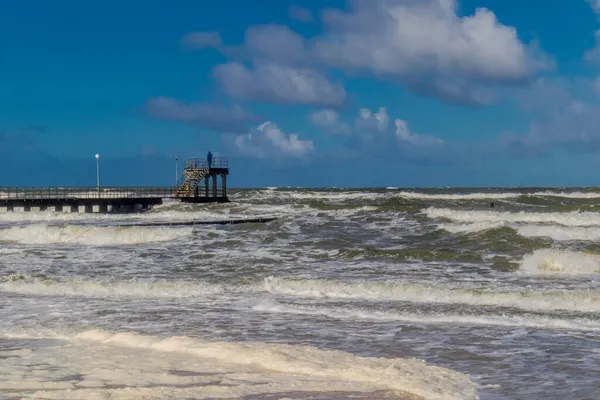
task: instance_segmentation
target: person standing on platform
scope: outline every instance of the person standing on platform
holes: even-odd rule
[[[211,151],[209,151],[207,155],[208,168],[210,169],[211,168],[213,156]]]

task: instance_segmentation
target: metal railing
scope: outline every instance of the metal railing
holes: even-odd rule
[[[60,187],[0,187],[0,200],[7,199],[37,200],[56,199],[100,199],[141,198],[167,198],[174,197],[175,189],[172,187],[99,187]]]
[[[136,198],[172,198],[176,197],[177,187],[99,187],[58,187],[0,187],[0,200],[49,200],[72,199],[113,199]],[[217,191],[217,197],[226,195],[222,188],[218,186]],[[204,187],[200,187],[198,193],[200,197],[205,197]],[[213,196],[212,185],[209,188],[209,197]]]
[[[205,168],[209,168],[209,164],[207,158],[190,158],[185,161],[185,168],[195,168],[200,169]],[[212,159],[211,162],[210,168],[228,168],[228,158],[217,157]]]

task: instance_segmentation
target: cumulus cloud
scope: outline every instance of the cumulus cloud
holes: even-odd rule
[[[233,140],[236,149],[242,153],[255,158],[264,159],[281,159],[290,158],[303,159],[313,154],[315,150],[313,142],[309,140],[301,140],[295,133],[286,134],[273,122],[267,121],[246,134],[236,136]]]
[[[359,139],[358,143],[367,148],[377,148],[385,152],[411,149],[412,152],[418,149],[429,149],[445,144],[442,140],[434,136],[415,133],[410,130],[407,122],[398,118],[393,121],[393,126],[390,126],[390,119],[386,107],[379,107],[378,111],[372,111],[366,108],[359,109],[358,114],[355,120],[355,132]]]
[[[384,79],[407,84],[414,89],[433,96],[438,95],[444,99],[475,103],[482,103],[480,85],[522,82],[531,77],[532,73],[546,65],[546,61],[535,57],[528,47],[520,41],[515,28],[501,24],[492,11],[480,7],[473,15],[461,17],[456,14],[456,0],[401,0],[361,1],[351,1],[351,10],[347,12],[330,9],[323,14],[326,25],[326,34],[317,39],[315,50],[319,58],[329,65],[347,70],[366,73]]]
[[[414,145],[423,146],[431,146],[440,145],[444,143],[441,139],[430,135],[423,135],[411,132],[408,126],[407,122],[400,119],[395,119],[395,138],[401,142],[406,142]]]
[[[529,130],[522,134],[503,134],[499,142],[514,154],[521,156],[528,156],[544,154],[554,149],[563,149],[573,152],[600,152],[600,103],[594,91],[597,86],[597,80],[580,78],[568,80],[569,79],[539,79],[523,97],[521,103],[527,106],[527,110],[532,111],[532,122]]]
[[[185,103],[169,97],[158,97],[147,100],[145,110],[152,116],[157,119],[181,122],[193,125],[202,126],[221,132],[225,131],[238,132],[243,131],[247,129],[248,123],[256,120],[256,116],[236,105],[229,107],[217,104],[201,103]]]
[[[312,13],[309,9],[302,7],[294,5],[292,5],[289,9],[289,15],[291,19],[294,19],[302,22],[309,23],[314,22],[314,17]]]
[[[594,63],[600,63],[600,30],[595,31],[595,39],[596,43],[595,47],[587,51],[586,52],[584,57],[586,61]]]
[[[222,52],[227,56],[235,58],[248,59],[258,59],[264,62],[271,62],[297,66],[300,65],[307,66],[313,62],[306,40],[300,35],[289,28],[288,26],[275,24],[249,26],[245,32],[244,43],[240,46],[231,46],[223,47]]]
[[[289,67],[281,64],[256,62],[253,69],[249,69],[240,63],[233,62],[219,65],[214,69],[213,74],[227,93],[234,98],[289,104],[300,104],[320,106],[337,107],[343,105],[346,99],[346,92],[341,85],[332,83],[324,76],[315,70]]]
[[[380,107],[377,112],[371,112],[368,108],[363,108],[359,109],[357,117],[355,121],[355,125],[357,128],[362,130],[384,132],[387,130],[389,123],[389,117],[387,111],[385,107]]]
[[[334,110],[328,109],[324,109],[317,111],[313,112],[310,116],[310,120],[315,126],[319,127],[328,132],[336,134],[346,134],[350,133],[350,127],[346,124],[340,121],[340,117],[338,112]]]
[[[600,15],[600,0],[588,0],[588,4],[589,2],[595,12]]]
[[[286,26],[274,24],[251,26],[246,30],[243,44],[236,46],[218,46],[227,57],[258,63],[263,66],[251,71],[236,62],[217,67],[216,74],[231,73],[245,86],[253,86],[245,79],[252,79],[265,66],[276,66],[286,73],[319,76],[319,81],[325,81],[326,88],[336,88],[336,101],[343,97],[341,87],[328,81],[320,70],[326,67],[345,71],[350,76],[365,75],[407,86],[410,90],[451,103],[473,106],[488,105],[495,100],[499,84],[521,84],[530,80],[535,73],[553,65],[534,43],[522,43],[515,28],[501,23],[493,12],[485,8],[479,8],[471,15],[462,16],[457,13],[457,0],[381,0],[375,1],[349,0],[348,10],[327,9],[322,12],[323,33],[308,40]],[[209,36],[198,36],[199,47],[216,46],[221,42]],[[298,18],[308,20],[310,13],[304,9],[292,6],[290,13]],[[238,91],[253,94],[262,92],[255,89]],[[281,100],[280,96],[265,96],[276,101]],[[314,104],[304,100],[298,104]],[[322,105],[332,106],[333,102],[329,101]],[[295,96],[283,96],[286,101]]]
[[[180,44],[183,49],[188,50],[197,50],[207,48],[216,48],[221,46],[222,42],[221,35],[217,32],[194,32],[186,34],[180,41]]]

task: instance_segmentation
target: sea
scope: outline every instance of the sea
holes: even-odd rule
[[[531,400],[600,399],[600,189],[589,188],[393,189],[323,189],[273,188],[230,191],[230,204],[185,204],[169,201],[145,213],[119,215],[11,212],[0,214],[0,399],[231,399],[258,400],[336,399]],[[275,222],[232,225],[176,226],[173,222],[226,220],[276,216]],[[166,226],[135,226],[147,222],[164,222]]]

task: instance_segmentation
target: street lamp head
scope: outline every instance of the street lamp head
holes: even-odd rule
[[[96,159],[99,159],[100,157],[99,153],[98,155],[97,153],[95,156]]]

